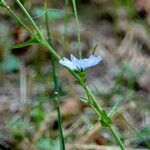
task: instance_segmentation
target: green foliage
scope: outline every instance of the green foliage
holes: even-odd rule
[[[145,128],[139,131],[134,134],[133,135],[133,139],[139,140],[145,138],[150,139],[150,128]]]
[[[38,150],[58,150],[60,148],[59,143],[59,142],[55,140],[51,140],[47,138],[43,138],[38,141],[37,146]]]
[[[84,70],[79,70],[75,71],[80,77],[83,81],[84,82],[86,82],[86,71]]]
[[[0,65],[0,70],[4,71],[5,72],[9,72],[7,73],[18,70],[20,65],[20,60],[18,59],[19,58],[11,54],[9,54],[9,55],[5,57],[3,61]]]
[[[131,21],[138,19],[140,19],[136,9],[134,0],[114,0],[114,3],[117,9],[123,8],[127,13],[128,17]]]
[[[130,62],[126,61],[124,63],[123,61],[121,72],[121,76],[120,76],[123,80],[127,80],[128,88],[135,89],[136,82],[137,78],[137,75],[136,75],[132,66]],[[118,80],[119,82],[119,77]]]
[[[150,141],[150,128],[146,127],[146,128],[141,129],[143,130],[139,130],[139,131],[134,133],[131,139],[131,142],[136,144],[141,143],[145,143],[149,149],[150,147],[150,143],[147,141]]]
[[[109,112],[109,116],[113,116],[114,113],[117,112],[117,111],[119,107],[123,102],[123,98],[119,99],[111,109]]]
[[[10,130],[15,138],[15,139],[20,141],[21,140],[26,136],[27,132],[29,132],[31,128],[31,127],[28,121],[27,120],[19,119],[20,120],[16,120],[9,124],[9,126]]]
[[[40,43],[34,38],[31,39],[23,43],[11,46],[10,48],[13,49],[21,48],[24,47],[35,44]]]
[[[49,9],[45,10],[44,8],[37,8],[33,9],[33,12],[31,12],[35,15],[34,19],[35,18],[43,17],[44,20],[45,16],[46,11],[47,12],[48,18],[48,20],[52,20],[63,19],[65,15],[65,12],[60,10],[54,9]]]
[[[109,116],[113,116],[117,111],[120,106],[127,101],[131,100],[135,100],[139,98],[138,97],[134,91],[135,91],[137,79],[138,78],[138,74],[137,73],[135,74],[134,70],[130,62],[126,61],[124,62],[123,62],[121,66],[121,70],[116,77],[114,86],[109,90],[105,92],[103,92],[95,87],[94,87],[97,93],[97,94],[101,95],[104,99],[108,100],[110,105],[112,106],[112,108],[109,113]],[[115,97],[116,95],[117,99],[113,101],[111,101],[113,97]]]
[[[96,50],[98,45],[95,45],[93,49],[91,51],[91,55],[95,55],[94,54]]]
[[[44,109],[40,106],[41,107],[38,107],[34,109],[33,108],[30,112],[31,119],[32,118],[35,123],[36,127],[40,127],[39,126],[45,115],[45,113]]]
[[[112,120],[111,119],[107,114],[105,110],[102,110],[100,113],[101,116],[100,121],[102,125],[102,126],[107,127],[108,127],[112,124]]]

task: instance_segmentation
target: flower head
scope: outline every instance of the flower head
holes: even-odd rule
[[[92,55],[88,58],[80,59],[78,59],[71,54],[70,56],[71,60],[70,60],[66,58],[61,59],[59,62],[61,64],[66,67],[70,68],[72,70],[84,70],[88,68],[96,65],[102,61],[102,57],[100,56],[96,56]]]

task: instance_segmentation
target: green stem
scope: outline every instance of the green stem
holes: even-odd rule
[[[55,96],[54,101],[55,99],[55,105],[57,112],[58,120],[59,132],[60,144],[61,142],[60,147],[61,150],[65,150],[65,145],[63,133],[62,124],[62,120],[59,104],[59,90],[58,81],[56,73],[55,61],[53,57],[52,58],[52,63],[53,77],[55,89]]]
[[[63,50],[61,56],[63,57],[65,53],[65,51],[66,53],[68,49],[67,44],[67,31],[68,23],[67,12],[68,0],[65,0],[65,5],[64,12],[65,10],[64,23],[64,33],[63,46]]]
[[[54,83],[55,95],[54,99],[55,101],[55,105],[57,112],[58,120],[59,130],[59,134],[60,144],[61,142],[60,147],[61,150],[65,150],[65,145],[62,126],[62,121],[60,109],[59,104],[59,88],[58,79],[56,71],[55,60],[53,56],[51,55],[52,62],[53,78]],[[45,18],[46,22],[46,26],[48,39],[49,44],[52,45],[51,36],[49,27],[48,22],[48,18],[47,9],[46,11]]]
[[[76,21],[77,29],[78,45],[79,45],[79,57],[82,58],[82,53],[81,46],[80,33],[80,29],[78,16],[77,11],[76,4],[75,0],[72,0],[74,13]]]
[[[125,150],[125,149],[124,145],[120,139],[119,135],[118,135],[117,131],[115,131],[114,127],[111,125],[109,128],[112,134],[118,143],[121,149],[121,150]]]
[[[94,109],[100,119],[101,115],[101,111],[103,110],[99,103],[97,101],[94,96],[86,85],[78,75],[74,74],[72,75],[75,76],[75,77],[81,84],[85,91],[89,97],[90,99],[91,97],[92,103],[93,103],[91,107],[94,108]],[[119,135],[118,134],[115,130],[113,126],[111,125],[112,126],[108,127],[110,130],[115,139],[118,143],[121,149],[124,150],[125,150],[125,149],[124,145],[120,139]]]
[[[67,36],[66,38],[67,32],[67,27],[68,21],[67,16],[67,12],[68,0],[65,0],[65,19],[64,17],[65,27],[64,34],[65,34],[64,38],[66,41]]]
[[[20,8],[24,13],[30,21],[35,29],[37,30],[37,31],[41,36],[40,32],[41,33],[35,22],[33,20],[25,8],[21,3],[19,0],[15,0],[17,4],[18,4]]]

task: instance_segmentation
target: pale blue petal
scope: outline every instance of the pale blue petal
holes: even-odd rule
[[[69,60],[65,58],[64,58],[60,60],[59,63],[66,67],[70,68],[72,70],[76,70],[78,68],[73,64],[74,63]]]
[[[71,54],[70,57],[72,62],[74,63],[78,61],[78,59]]]
[[[91,55],[88,59],[89,64],[88,62],[87,67],[91,67],[96,65],[102,61],[102,57],[98,56],[95,56]]]
[[[84,70],[88,68],[96,65],[102,61],[102,57],[100,56],[95,56],[91,55],[87,60],[87,58],[83,59],[78,59],[71,54],[70,57],[71,57],[71,61],[66,58],[64,58],[58,62],[61,64],[64,66],[65,66],[71,69],[72,70],[79,70],[83,69]]]
[[[90,64],[88,60],[89,59],[83,59],[82,62],[82,66],[83,70],[84,70],[90,66]]]
[[[76,65],[78,69],[84,69],[83,66],[83,61],[84,60],[80,59],[79,60],[75,62],[75,66]]]

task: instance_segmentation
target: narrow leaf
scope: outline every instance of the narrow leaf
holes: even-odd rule
[[[117,101],[117,102],[110,111],[109,114],[109,116],[113,116],[117,111],[121,104],[123,100],[124,99],[121,99]]]
[[[64,18],[65,14],[66,13],[62,10],[56,9],[46,9],[46,10],[42,8],[35,8],[34,10],[33,8],[32,14],[34,15],[33,19],[39,18],[43,18],[44,20],[44,16],[46,12],[47,12],[47,13],[49,20],[55,20]],[[69,12],[67,12],[67,17],[71,16],[71,13]]]
[[[32,39],[31,39],[23,43],[17,44],[10,47],[11,49],[15,49],[25,47],[30,45],[39,43],[39,41],[38,41],[34,38]]]
[[[91,54],[94,55],[94,54],[96,50],[98,45],[94,45],[96,46],[94,47]]]

